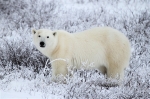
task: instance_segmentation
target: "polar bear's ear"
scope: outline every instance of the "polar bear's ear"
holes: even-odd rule
[[[55,37],[56,33],[56,32],[54,32],[53,34]]]
[[[32,28],[31,31],[33,34],[36,34],[36,29]]]

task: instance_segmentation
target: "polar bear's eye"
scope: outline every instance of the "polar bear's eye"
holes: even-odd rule
[[[37,37],[42,37],[40,35]]]
[[[49,36],[46,37],[49,38]]]

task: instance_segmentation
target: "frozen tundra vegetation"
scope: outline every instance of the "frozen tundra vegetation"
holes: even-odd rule
[[[41,99],[107,99],[146,99],[150,98],[150,10],[150,1],[148,0],[35,0],[1,0],[0,3],[0,58],[0,99]],[[132,54],[129,67],[125,71],[125,78],[121,86],[111,86],[115,81],[111,80],[107,82],[103,75],[93,70],[93,71],[78,70],[74,72],[72,70],[73,76],[72,78],[66,77],[67,84],[58,83],[51,82],[51,68],[48,59],[44,56],[33,46],[30,29],[33,27],[37,29],[41,28],[54,29],[63,29],[71,33],[84,30],[96,26],[108,26],[113,27],[119,30],[125,34],[129,39],[131,43],[132,49]],[[90,65],[83,61],[83,66]]]

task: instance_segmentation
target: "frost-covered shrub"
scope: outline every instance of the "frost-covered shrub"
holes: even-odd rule
[[[124,81],[118,86],[117,84],[116,86],[116,81],[112,79],[109,80],[105,78],[106,77],[102,75],[97,72],[94,71],[78,70],[75,72],[72,78],[67,79],[67,84],[66,91],[65,96],[64,94],[65,99],[105,99],[123,99],[136,98],[145,99],[150,98],[150,92],[149,94],[150,88],[150,80],[148,79],[150,76],[150,74],[146,73],[145,72],[147,69],[149,73],[148,67],[143,67],[136,69],[136,71],[134,70],[130,70],[128,69],[125,71],[126,73]]]
[[[48,1],[46,0],[43,1],[39,0],[36,1],[32,0],[26,0],[22,1],[18,0],[2,0],[0,3],[1,16],[7,18],[8,22],[11,23],[11,29],[20,29],[20,27],[23,28],[27,26],[29,28],[33,27],[40,28],[45,26],[46,25],[53,25],[51,21],[52,21],[53,17],[56,17],[54,12],[55,8],[59,6],[56,6],[56,2],[53,0]],[[58,2],[57,4],[58,5]]]
[[[24,34],[24,37],[22,37],[23,35],[22,33],[22,36],[16,34],[16,32],[13,32],[9,38],[9,36],[5,37],[2,37],[4,38],[0,40],[2,42],[1,45],[0,53],[1,55],[0,60],[1,58],[1,66],[5,69],[6,69],[7,73],[10,73],[10,71],[18,69],[20,69],[23,67],[21,66],[31,68],[36,72],[38,73],[45,65],[46,60],[47,58],[40,53],[40,52],[36,50],[31,41],[32,40],[28,40],[28,36],[30,38],[28,34]],[[17,32],[19,32],[18,30]]]

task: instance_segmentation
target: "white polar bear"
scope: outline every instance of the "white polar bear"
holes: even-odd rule
[[[116,78],[116,77],[120,80],[122,80],[124,76],[124,69],[129,65],[129,61],[131,52],[130,44],[129,41],[125,35],[117,30],[109,27],[97,27],[91,29],[76,33],[70,33],[61,30],[53,31],[45,29],[40,29],[38,30],[32,29],[33,37],[33,41],[38,50],[41,52],[51,60],[54,60],[60,58],[64,59],[68,59],[68,60],[67,64],[65,61],[61,60],[55,61],[51,63],[52,67],[52,78],[55,79],[55,77],[59,74],[65,75],[69,73],[68,72],[67,66],[72,66],[77,69],[81,68],[82,62],[84,62],[88,60],[88,63],[94,63],[94,66],[88,66],[84,68],[89,69],[96,69],[107,75],[107,77]]]

